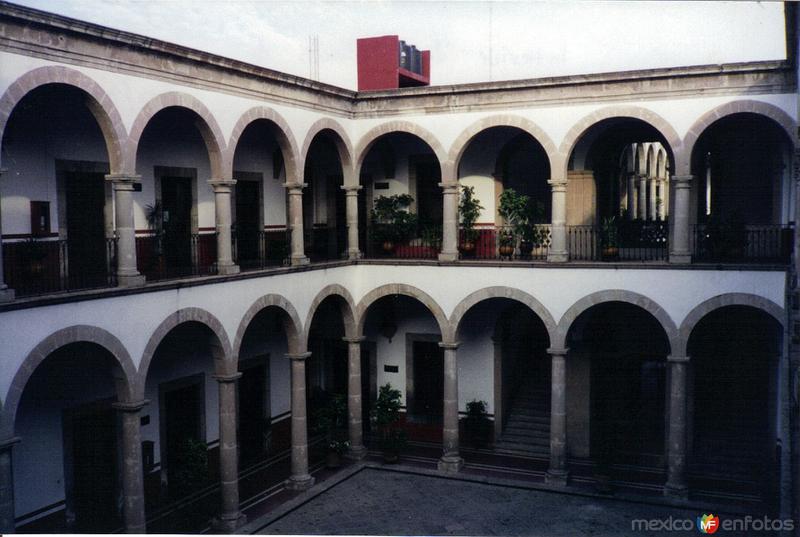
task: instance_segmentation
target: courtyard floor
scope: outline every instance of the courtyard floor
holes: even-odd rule
[[[264,516],[252,521],[239,531],[243,533],[304,535],[511,535],[542,536],[595,536],[697,534],[696,519],[702,512],[642,502],[638,503],[593,495],[569,494],[497,480],[477,477],[471,479],[443,477],[435,472],[400,466],[390,468],[368,463],[353,466]],[[667,521],[672,520],[691,521],[691,528],[675,532],[657,522],[648,530],[632,526],[636,519]],[[724,531],[725,535],[739,535],[734,531]],[[725,513],[713,513],[723,520]]]

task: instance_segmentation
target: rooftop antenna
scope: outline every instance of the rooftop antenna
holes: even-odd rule
[[[309,78],[313,80],[319,80],[319,45],[318,34],[309,35]]]

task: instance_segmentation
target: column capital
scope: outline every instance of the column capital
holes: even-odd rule
[[[290,195],[296,193],[299,194],[303,192],[301,191],[309,185],[306,183],[296,182],[292,183],[288,182],[283,184],[284,188],[285,188],[289,191]]]
[[[115,190],[124,190],[133,191],[135,184],[140,182],[141,178],[141,175],[120,173],[120,174],[105,174],[105,180],[111,183]]]
[[[231,383],[236,381],[244,375],[240,372],[234,372],[236,373],[227,374],[211,375],[215,380],[220,383]]]
[[[358,191],[362,190],[364,186],[360,185],[344,185],[340,186],[341,191],[342,189],[348,195],[357,195]]]
[[[235,185],[237,181],[233,179],[217,178],[213,178],[206,181],[211,186],[215,193],[218,192],[230,192],[231,187]]]
[[[359,343],[359,344],[366,339],[364,336],[360,336],[348,337],[347,336],[342,338],[342,341],[353,344]]]
[[[15,436],[0,441],[0,451],[5,451],[9,449],[21,441],[21,437]]]
[[[667,355],[667,361],[673,363],[687,363],[690,361],[690,357],[686,356]]]
[[[301,353],[287,353],[285,356],[291,360],[294,361],[303,361],[310,357],[312,353],[310,352],[303,352]]]
[[[458,193],[459,186],[461,185],[457,182],[441,182],[437,185],[442,188],[444,194],[454,194]]]
[[[670,177],[670,181],[675,183],[675,189],[682,188],[690,188],[690,183],[693,181],[694,177],[693,175],[674,175]]]
[[[112,404],[112,408],[124,412],[132,412],[130,413],[138,412],[151,401],[147,400],[147,399],[143,399],[139,401],[125,402],[116,402]]]
[[[551,355],[566,356],[569,350],[569,348],[565,347],[563,348],[550,348],[546,349],[546,352]]]
[[[546,182],[551,186],[552,191],[565,191],[568,182],[566,178],[556,178],[550,179]]]
[[[438,344],[440,348],[456,350],[460,346],[460,342],[439,342]]]

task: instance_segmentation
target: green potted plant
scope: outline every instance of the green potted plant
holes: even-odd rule
[[[315,411],[313,417],[313,431],[317,434],[324,434],[328,448],[328,452],[326,456],[326,465],[330,468],[341,466],[341,457],[351,445],[346,439],[347,409],[347,404],[345,396],[341,394],[330,395],[326,393],[319,396],[324,401]]]
[[[619,243],[617,218],[614,216],[603,218],[601,225],[601,237],[602,259],[606,261],[612,261],[618,259],[619,251]]]
[[[516,241],[513,231],[510,227],[504,226],[498,231],[498,239],[499,245],[498,249],[500,257],[506,257],[510,259],[513,255]]]
[[[381,244],[385,253],[391,254],[399,242],[409,239],[416,228],[416,216],[409,211],[409,207],[414,200],[412,196],[404,193],[390,196],[381,196],[375,199],[373,208],[371,212],[371,218],[373,225],[373,235],[376,241]]]
[[[371,413],[372,420],[375,426],[385,462],[398,462],[399,454],[406,444],[406,433],[399,426],[400,419],[401,395],[399,390],[393,388],[389,383],[379,388],[379,394]]]
[[[528,195],[517,193],[514,189],[510,188],[501,193],[498,212],[512,230],[515,241],[520,241],[520,253],[524,256],[530,255],[538,236],[534,222],[545,212],[542,202],[532,203]]]
[[[490,424],[487,412],[487,404],[485,401],[473,400],[467,403],[467,415],[464,419],[465,436],[470,445],[475,448],[482,448],[487,446],[489,442]]]
[[[461,222],[463,236],[462,242],[459,247],[462,253],[466,255],[470,255],[474,253],[478,236],[478,232],[474,227],[480,215],[480,213],[484,208],[475,196],[475,190],[473,186],[462,186],[459,207],[459,214]]]

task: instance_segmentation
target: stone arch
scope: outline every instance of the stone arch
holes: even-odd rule
[[[503,286],[492,286],[473,292],[461,301],[455,308],[450,316],[449,323],[453,330],[453,334],[457,336],[460,324],[467,312],[474,306],[485,300],[493,298],[506,298],[520,303],[530,308],[541,320],[546,328],[551,342],[555,341],[557,330],[557,325],[552,315],[544,305],[528,293],[517,289]]]
[[[117,108],[111,99],[98,83],[88,76],[77,70],[62,66],[46,66],[34,69],[24,74],[11,84],[0,99],[0,142],[2,140],[8,121],[18,103],[30,92],[39,87],[50,84],[63,84],[77,88],[88,94],[87,106],[97,122],[104,138],[109,159],[110,173],[133,172],[135,163],[129,160],[124,148],[124,142],[127,138],[127,133]]]
[[[442,181],[447,181],[455,177],[453,171],[453,165],[438,138],[428,130],[412,122],[398,120],[383,123],[373,128],[361,137],[355,151],[355,175],[359,176],[363,162],[373,145],[380,137],[394,132],[411,134],[422,140],[431,148],[438,160],[441,168]]]
[[[175,92],[168,92],[159,95],[150,100],[139,113],[134,122],[130,133],[127,150],[131,162],[136,163],[137,153],[142,134],[152,118],[159,112],[170,107],[177,107],[191,110],[201,119],[196,124],[207,148],[210,163],[211,179],[225,179],[230,178],[224,174],[228,171],[224,167],[224,157],[226,150],[225,142],[220,128],[212,113],[203,103],[193,96],[185,93]]]
[[[216,374],[230,374],[235,372],[235,359],[232,354],[228,336],[220,321],[211,313],[201,308],[189,307],[177,311],[168,316],[156,329],[150,337],[143,353],[138,370],[137,395],[142,398],[144,397],[147,375],[157,348],[170,331],[181,324],[189,322],[195,322],[203,325],[213,333],[217,341],[212,346],[212,353],[214,360]]]
[[[498,114],[477,121],[462,131],[450,148],[447,160],[453,163],[454,169],[457,173],[460,161],[464,153],[475,136],[488,129],[495,127],[513,127],[519,129],[533,137],[545,150],[551,169],[563,159],[554,143],[547,133],[534,122],[524,117],[508,114]]]
[[[647,165],[646,172],[649,177],[654,177],[656,174],[656,166],[655,161],[656,157],[656,153],[652,144],[648,147],[647,156]]]
[[[439,327],[443,342],[453,342],[455,334],[451,327],[449,322],[442,309],[432,297],[423,291],[413,286],[402,284],[386,284],[372,290],[363,297],[356,307],[356,335],[362,335],[366,318],[366,314],[370,306],[374,304],[378,299],[391,295],[402,295],[416,299],[426,306],[436,320]]]
[[[235,151],[241,136],[249,125],[255,121],[262,119],[269,121],[277,127],[274,134],[283,156],[287,182],[299,180],[298,169],[299,153],[295,137],[288,122],[278,113],[272,109],[264,106],[258,106],[249,109],[242,114],[235,125],[232,132],[224,159],[224,170],[232,176]]]
[[[320,304],[327,298],[331,296],[337,296],[343,299],[345,303],[341,309],[345,332],[346,337],[355,337],[361,334],[356,331],[355,313],[356,309],[355,303],[349,291],[339,284],[331,284],[322,289],[313,300],[306,318],[304,333],[303,338],[307,348],[310,335],[311,326],[313,318]]]
[[[759,115],[773,120],[785,133],[793,146],[797,146],[798,140],[795,134],[796,122],[785,112],[781,109],[768,103],[752,100],[737,100],[719,106],[707,112],[694,122],[683,139],[682,146],[681,158],[676,160],[677,175],[689,175],[691,171],[691,160],[694,147],[704,131],[719,119],[738,113],[749,113]]]
[[[316,136],[324,131],[330,131],[335,135],[331,137],[337,150],[342,166],[345,171],[344,175],[347,184],[348,175],[352,176],[352,171],[354,150],[348,134],[342,125],[337,121],[333,119],[325,117],[318,120],[310,127],[304,141],[300,151],[300,162],[305,163],[312,143]],[[352,177],[348,178],[352,181]]]
[[[554,348],[564,348],[569,330],[577,318],[584,312],[593,306],[608,302],[623,302],[637,306],[648,312],[658,321],[666,336],[672,353],[679,347],[676,342],[677,328],[674,322],[666,311],[658,304],[646,296],[630,291],[615,289],[596,292],[581,298],[566,311],[559,321],[555,338],[551,343]]]
[[[705,316],[714,311],[727,306],[747,306],[762,311],[775,319],[782,327],[786,327],[786,313],[783,308],[771,300],[755,295],[744,293],[728,293],[713,297],[694,307],[684,319],[679,328],[673,353],[685,356],[688,351],[688,345],[691,334],[695,327]]]
[[[277,294],[268,294],[257,299],[247,310],[239,324],[234,341],[233,350],[234,361],[238,359],[245,333],[251,322],[261,310],[270,307],[277,307],[285,313],[284,327],[287,339],[289,353],[297,354],[305,351],[305,340],[302,336],[303,332],[303,326],[295,308],[287,298]]]
[[[664,137],[675,160],[679,160],[679,154],[682,150],[681,140],[674,128],[666,119],[652,111],[642,107],[626,105],[604,107],[586,116],[573,125],[564,137],[559,149],[559,154],[563,156],[563,172],[566,177],[569,158],[576,145],[581,138],[592,126],[606,119],[619,118],[637,119],[646,123],[655,129]]]
[[[17,409],[21,399],[25,386],[39,365],[53,352],[67,345],[74,343],[93,343],[108,351],[115,359],[122,373],[122,378],[118,379],[117,391],[120,402],[132,402],[136,400],[136,368],[126,348],[117,337],[105,330],[97,327],[85,325],[75,325],[57,331],[39,342],[27,356],[16,372],[12,380],[8,391],[4,399],[5,404],[2,413],[3,418],[1,428],[0,438],[5,438],[13,436]]]

